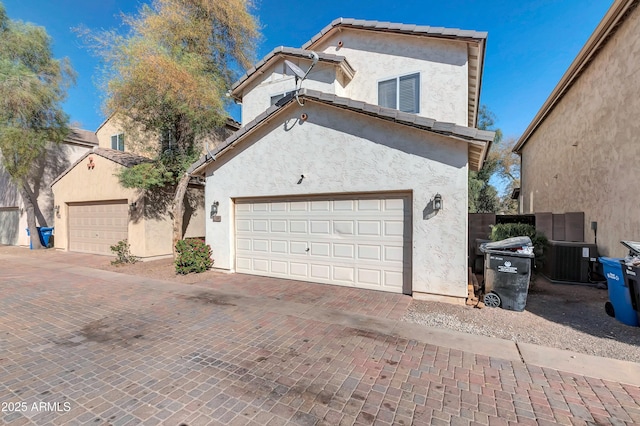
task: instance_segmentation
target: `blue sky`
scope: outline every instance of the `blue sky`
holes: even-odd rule
[[[337,17],[344,17],[456,28],[489,32],[485,61],[481,101],[497,115],[497,127],[502,129],[506,137],[520,136],[611,5],[612,0],[447,0],[405,0],[392,2],[377,0],[326,0],[322,1],[258,0],[256,13],[263,28],[263,39],[257,52],[260,58],[279,45],[299,47]],[[143,1],[119,0],[0,0],[5,5],[9,17],[45,26],[54,41],[55,57],[69,57],[78,75],[77,85],[69,91],[69,97],[64,106],[72,121],[86,129],[95,130],[104,119],[100,108],[102,96],[96,85],[98,60],[85,50],[70,29],[82,24],[90,28],[119,28],[121,12],[130,13],[136,9]]]

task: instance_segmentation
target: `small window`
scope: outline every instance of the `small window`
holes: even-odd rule
[[[287,92],[271,96],[270,100],[270,104],[271,106],[275,105],[278,101],[289,95],[294,93],[294,91],[289,91],[291,92]]]
[[[111,136],[111,148],[115,150],[124,151],[124,133],[122,133],[115,135]]]
[[[280,94],[272,96],[271,95],[270,101],[270,105],[272,106],[276,104],[276,102],[283,98],[286,95],[284,94]]]
[[[414,113],[419,113],[420,73],[408,75],[378,82],[378,104],[383,107],[398,109],[403,112]]]
[[[172,151],[177,148],[177,144],[174,132],[168,129],[161,131],[161,138],[162,148],[163,152]]]

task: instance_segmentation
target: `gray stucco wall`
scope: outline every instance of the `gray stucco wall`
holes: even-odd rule
[[[234,198],[288,195],[404,191],[412,193],[413,238],[412,269],[413,291],[462,298],[467,296],[467,143],[339,109],[307,101],[304,107],[293,106],[276,116],[232,150],[211,163],[206,171],[207,179],[205,202],[208,219],[211,202],[219,201],[219,211],[222,221],[217,223],[207,219],[207,241],[212,247],[215,268],[234,269]],[[445,207],[435,215],[424,217],[431,199],[437,193],[442,194]],[[301,123],[298,119],[303,111],[308,114],[308,120]],[[302,184],[296,184],[301,174],[306,176]]]
[[[585,211],[585,241],[594,242],[594,236],[589,223],[595,220],[598,224],[598,245],[601,255],[623,256],[627,253],[619,241],[625,239],[640,241],[640,199],[635,188],[640,180],[640,75],[638,68],[640,54],[640,10],[636,9],[626,20],[569,91],[528,141],[522,152],[522,209],[524,213],[539,212],[560,213],[578,211]]]
[[[67,143],[49,144],[44,155],[34,164],[32,174],[29,180],[34,194],[37,198],[39,207],[47,226],[54,227],[54,199],[50,184],[66,169],[91,148],[90,147]],[[27,218],[22,198],[7,172],[0,165],[0,207],[18,207],[20,212],[17,233],[18,237],[16,243],[18,245],[29,245],[29,238],[26,234]],[[0,223],[0,227],[5,226],[16,226],[16,223],[6,224]],[[38,226],[44,225],[36,218]]]

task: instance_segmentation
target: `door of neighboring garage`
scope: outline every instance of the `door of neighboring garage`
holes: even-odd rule
[[[20,215],[18,207],[2,207],[0,210],[0,244],[13,245],[17,245],[18,243],[19,223]]]
[[[69,203],[69,250],[77,252],[111,255],[110,246],[120,241],[128,238],[128,205],[127,200],[116,200],[118,201],[75,203]]]
[[[343,196],[324,196],[286,199],[236,200],[236,271],[242,273],[348,286],[399,293],[411,294],[411,207],[410,196],[406,194],[366,194]]]

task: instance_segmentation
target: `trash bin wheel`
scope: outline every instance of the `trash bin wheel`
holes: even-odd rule
[[[613,305],[610,301],[607,301],[605,304],[605,312],[611,317],[615,317],[615,311]]]
[[[498,294],[497,294],[493,292],[485,294],[484,299],[484,304],[489,307],[499,307],[501,304],[501,300]]]

